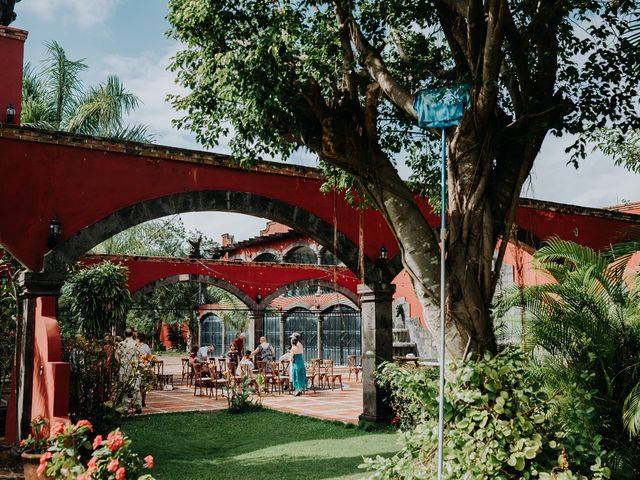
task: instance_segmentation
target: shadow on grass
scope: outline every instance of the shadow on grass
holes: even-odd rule
[[[153,474],[159,479],[227,479],[257,475],[280,479],[295,478],[321,479],[340,478],[357,478],[362,456],[391,455],[398,450],[397,435],[390,432],[369,433],[355,428],[279,412],[266,410],[260,412],[245,414],[230,414],[224,411],[209,413],[200,412],[154,415],[127,420],[122,428],[132,438],[134,449],[143,455],[152,454],[157,461]]]

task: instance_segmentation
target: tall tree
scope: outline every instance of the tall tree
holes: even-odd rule
[[[189,93],[173,97],[174,106],[188,113],[176,125],[193,130],[204,145],[214,146],[222,135],[233,129],[232,149],[241,159],[266,154],[287,156],[304,147],[329,165],[342,169],[384,215],[400,246],[402,259],[420,299],[431,331],[438,334],[439,274],[439,242],[414,200],[414,193],[400,177],[394,164],[399,153],[425,178],[433,178],[434,156],[424,152],[434,138],[417,134],[417,113],[412,106],[418,87],[469,82],[471,103],[459,126],[447,129],[449,182],[447,207],[450,223],[447,239],[447,340],[449,356],[461,356],[466,348],[478,353],[497,348],[489,310],[504,253],[513,222],[518,197],[548,132],[579,134],[612,121],[624,129],[637,126],[637,73],[639,53],[621,33],[626,31],[635,1],[560,0],[333,0],[243,0],[220,2],[201,0],[169,0],[170,34],[185,46],[173,59],[172,68]],[[585,154],[585,138],[580,136],[572,148],[577,159]],[[495,259],[496,246],[504,245]]]
[[[41,70],[36,72],[29,63],[24,67],[23,90],[22,123],[40,128],[136,141],[149,142],[153,139],[145,125],[127,125],[123,119],[140,105],[139,98],[124,88],[123,84],[117,76],[111,75],[102,83],[95,87],[84,89],[79,75],[89,67],[81,60],[69,60],[64,50],[56,41],[46,43],[47,55],[43,61]]]

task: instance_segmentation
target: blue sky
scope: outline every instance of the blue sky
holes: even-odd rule
[[[178,116],[164,100],[167,94],[181,92],[173,82],[173,74],[166,70],[170,57],[180,46],[164,35],[169,26],[166,20],[166,2],[161,0],[23,0],[15,6],[18,18],[12,26],[28,30],[29,34],[25,49],[25,60],[36,65],[43,58],[44,42],[54,39],[63,46],[69,58],[76,59],[84,58],[90,68],[83,79],[89,85],[102,81],[108,74],[116,74],[122,79],[126,87],[139,96],[144,103],[131,120],[147,124],[157,136],[157,143],[187,148],[199,148],[190,132],[176,131],[171,125],[171,119]],[[618,203],[624,200],[640,201],[640,176],[615,166],[611,160],[598,153],[591,154],[577,171],[571,166],[566,165],[567,158],[564,149],[571,141],[548,137],[523,192],[523,196],[587,206],[600,207]],[[236,239],[255,235],[264,224],[264,220],[234,214],[209,213],[185,215],[183,219],[188,228],[198,228],[217,240],[222,232],[236,233]],[[311,165],[315,163],[313,159],[300,156],[295,161]],[[226,151],[223,144],[217,151]]]

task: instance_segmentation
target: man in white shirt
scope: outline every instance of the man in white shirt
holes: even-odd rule
[[[208,358],[213,356],[214,348],[212,345],[207,345],[209,346],[204,346],[200,347],[197,354],[197,358],[199,362],[206,362],[210,359]]]

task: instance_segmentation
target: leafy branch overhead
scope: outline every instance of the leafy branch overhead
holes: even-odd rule
[[[289,156],[301,148],[342,173],[333,180],[339,186],[356,187],[384,216],[398,242],[404,266],[421,301],[425,319],[439,318],[439,242],[414,199],[414,193],[400,177],[395,164],[404,161],[413,169],[412,187],[431,195],[438,177],[433,132],[419,130],[412,104],[418,88],[469,83],[471,103],[459,126],[447,130],[448,176],[447,299],[448,353],[457,358],[468,347],[478,353],[497,348],[489,310],[507,243],[499,240],[511,234],[517,199],[547,134],[574,134],[577,139],[569,150],[575,162],[587,154],[586,142],[593,130],[615,124],[624,133],[640,127],[638,84],[640,52],[626,35],[638,6],[631,0],[604,2],[597,0],[390,0],[383,2],[368,0],[240,0],[232,2],[211,2],[204,0],[170,0],[169,7],[170,34],[184,46],[174,57],[171,67],[186,93],[169,98],[177,109],[185,113],[175,125],[194,131],[200,143],[212,147],[229,134],[234,155],[247,162],[262,156]],[[430,330],[437,335],[438,325],[430,322]]]

